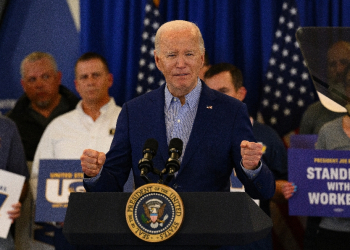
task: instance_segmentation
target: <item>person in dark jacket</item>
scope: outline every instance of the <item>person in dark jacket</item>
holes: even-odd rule
[[[287,183],[287,151],[282,140],[274,129],[264,124],[258,122],[251,117],[250,118],[252,125],[252,131],[257,141],[263,145],[263,153],[262,158],[274,175],[276,187],[276,191],[272,199],[259,201],[261,209],[270,217],[270,201],[279,202],[285,202],[282,191],[283,184]],[[245,99],[247,91],[243,83],[243,76],[241,70],[235,66],[229,63],[221,63],[212,65],[208,71],[206,71],[204,78],[206,84],[211,88],[241,101]],[[269,250],[273,249],[271,233],[268,236],[262,239],[243,246],[224,247],[219,250],[240,249],[238,250],[260,249]],[[244,186],[239,181],[232,172],[231,177],[231,190],[232,192],[244,190]]]
[[[55,118],[75,108],[80,99],[72,92],[67,88],[61,84],[62,73],[58,69],[57,64],[54,58],[51,54],[43,52],[33,52],[25,57],[22,61],[20,67],[21,79],[21,83],[24,93],[17,101],[14,108],[7,113],[7,116],[16,123],[21,138],[25,153],[27,164],[30,172],[35,152],[44,131],[49,123]],[[33,202],[32,194],[30,191],[27,198],[24,202],[22,208],[23,215],[15,223],[23,226],[16,226],[16,237],[21,244],[25,244],[26,249],[42,249],[49,248],[52,241],[59,242],[65,242],[66,240],[63,235],[58,233],[59,228],[44,223],[36,224],[32,216]],[[34,241],[26,235],[32,234],[31,230],[35,230],[35,234],[41,235]],[[42,241],[48,244],[40,243]],[[52,233],[55,237],[51,237]]]
[[[33,52],[23,59],[21,66],[21,84],[25,93],[19,98],[15,106],[7,115],[10,118],[15,122],[19,130],[22,141],[25,151],[27,161],[33,161],[35,151],[42,135],[46,127],[53,119],[62,114],[74,109],[79,100],[77,96],[67,88],[61,85],[62,73],[58,71],[56,62],[52,55],[42,52]]]

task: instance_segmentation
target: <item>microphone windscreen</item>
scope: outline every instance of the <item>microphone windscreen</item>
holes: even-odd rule
[[[154,138],[150,138],[148,139],[147,139],[144,145],[143,150],[148,149],[152,149],[150,150],[154,151],[154,156],[157,153],[158,145],[157,139],[156,141]]]
[[[169,144],[169,150],[173,148],[175,148],[178,152],[179,150],[179,157],[182,153],[183,145],[183,141],[181,139],[177,138],[173,138],[173,140],[172,138]]]

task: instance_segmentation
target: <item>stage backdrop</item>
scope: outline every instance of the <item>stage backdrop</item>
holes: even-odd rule
[[[101,53],[107,58],[115,81],[110,93],[120,105],[136,96],[136,90],[142,30],[143,28],[144,10],[147,0],[108,0],[100,1],[88,0],[80,1],[80,14],[77,18],[81,25],[80,40],[79,39],[79,28],[74,22],[70,6],[79,3],[79,0],[57,0],[53,1],[39,0],[10,0],[6,8],[0,28],[0,109],[4,110],[9,108],[22,93],[22,89],[20,85],[19,65],[22,58],[27,54],[35,50],[41,50],[50,52],[56,57],[60,69],[63,73],[63,84],[75,91],[73,82],[74,76],[73,66],[75,61],[81,52],[94,51]],[[258,1],[250,0],[160,0],[159,12],[164,22],[175,19],[184,19],[197,23],[202,32],[211,63],[227,62],[232,63],[242,69],[248,93],[245,101],[248,105],[249,110],[254,114],[259,108],[262,82],[267,68],[274,36],[282,9],[283,1],[271,0],[262,0]],[[308,0],[296,0],[301,26],[350,26],[350,1]]]
[[[80,53],[79,23],[74,21],[74,17],[78,20],[77,13],[79,13],[79,1],[75,0],[56,0],[52,1],[42,0],[10,0],[7,4],[2,17],[0,25],[0,113],[6,113],[13,106],[16,100],[23,92],[20,82],[20,63],[25,56],[34,51],[42,51],[51,53],[55,57],[59,69],[63,74],[62,84],[75,91],[73,79],[74,79],[74,64]]]
[[[262,82],[267,68],[271,52],[271,48],[284,1],[268,0],[253,1],[249,0],[161,0],[158,8],[163,21],[178,19],[183,19],[195,22],[202,32],[211,63],[227,62],[232,63],[242,69],[246,86],[249,91],[245,101],[253,114],[259,107]],[[141,0],[97,1],[81,1],[81,52],[92,50],[102,53],[107,57],[115,77],[115,84],[111,90],[116,99],[117,103],[121,104],[135,96],[135,89],[137,84],[138,66],[140,55],[141,36],[143,27],[144,9],[147,0]],[[350,10],[350,1],[310,0],[297,0],[296,3],[298,8],[301,26],[350,26],[350,18],[348,14]]]

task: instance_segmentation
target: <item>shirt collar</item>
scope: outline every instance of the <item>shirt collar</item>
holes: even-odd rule
[[[110,98],[109,102],[105,104],[105,105],[100,108],[100,110],[101,114],[105,113],[109,108],[111,106],[117,105],[115,103],[115,101],[113,97],[110,97]],[[85,114],[84,110],[83,112],[82,104],[82,100],[80,100],[77,105],[76,108],[77,109],[81,112]]]
[[[100,108],[100,112],[103,113],[108,111],[106,110],[108,110],[110,106],[114,106],[116,105],[115,102],[114,98],[112,97],[111,96],[109,102],[105,104],[105,105]]]
[[[189,93],[185,96],[185,99],[191,109],[195,108],[197,106],[200,95],[200,93],[202,88],[202,84],[200,79],[198,77],[197,84],[195,88]],[[169,91],[166,85],[165,87],[165,104],[166,110],[168,110],[172,101],[173,101],[174,97]]]

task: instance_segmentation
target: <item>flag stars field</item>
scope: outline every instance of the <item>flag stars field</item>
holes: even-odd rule
[[[296,31],[299,26],[299,19],[295,1],[289,0],[285,0],[282,5],[283,7],[278,26],[276,29],[274,40],[272,44],[272,49],[267,72],[263,81],[260,111],[263,117],[265,123],[273,127],[281,137],[285,135],[298,127],[303,113],[308,105],[314,101],[314,88],[306,67],[303,61],[300,49],[295,37]]]
[[[139,62],[138,83],[136,89],[137,95],[141,95],[157,88],[161,85],[165,83],[164,79],[161,73],[157,68],[155,64],[154,57],[154,45],[155,35],[157,30],[160,26],[161,22],[160,18],[160,14],[158,10],[155,6],[152,0],[149,0],[145,8],[145,16],[143,24],[144,24],[142,35],[141,53],[141,57]]]

